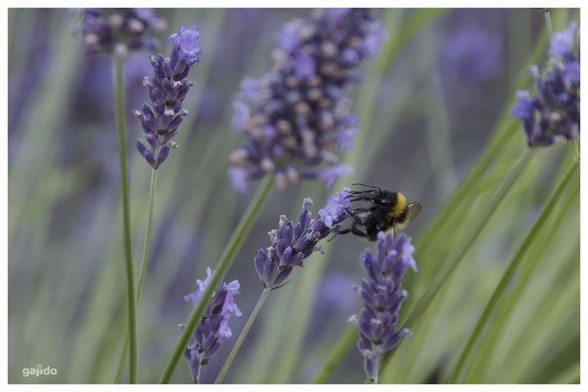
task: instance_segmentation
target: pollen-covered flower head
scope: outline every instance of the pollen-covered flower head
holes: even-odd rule
[[[167,23],[156,16],[154,8],[116,8],[112,9],[102,8],[77,9],[81,20],[72,26],[72,31],[82,33],[86,48],[88,53],[99,53],[104,52],[109,53],[116,51],[123,56],[127,51],[140,49],[155,50],[159,45],[159,41],[151,36],[167,30]]]
[[[580,60],[579,49],[575,49],[574,41],[579,30],[577,22],[571,22],[566,30],[555,33],[550,42],[548,52],[550,56],[547,69],[542,76],[537,66],[530,67],[530,72],[536,86],[536,94],[534,95],[527,91],[516,91],[517,102],[512,109],[512,115],[521,120],[526,134],[529,146],[547,146],[553,144],[560,144],[579,137],[580,131]]]
[[[171,58],[166,58],[161,54],[151,57],[150,62],[153,67],[154,73],[152,77],[145,77],[143,84],[148,89],[151,105],[144,103],[141,111],[135,110],[135,115],[141,120],[142,128],[146,135],[147,145],[138,140],[136,146],[139,152],[153,169],[157,169],[167,158],[171,150],[177,147],[176,143],[170,140],[177,134],[178,127],[189,112],[182,108],[183,101],[194,83],[188,80],[187,77],[193,64],[199,61],[201,51],[198,46],[199,34],[195,26],[186,28],[183,24],[179,32],[171,35],[167,42],[172,42],[173,46]]]
[[[273,53],[273,68],[258,80],[248,78],[243,81],[238,99],[234,106],[236,112],[232,125],[235,130],[242,133],[244,138],[239,148],[230,155],[231,166],[229,173],[234,188],[240,191],[245,190],[248,183],[267,175],[273,176],[275,187],[282,189],[302,178],[309,179],[323,179],[329,187],[341,176],[350,172],[351,168],[341,164],[339,155],[350,148],[354,137],[358,130],[358,118],[350,110],[350,102],[346,95],[348,87],[359,80],[358,67],[378,54],[380,45],[387,36],[373,10],[357,9],[329,9],[315,11],[310,19],[295,20],[284,25],[275,37],[276,47]]]

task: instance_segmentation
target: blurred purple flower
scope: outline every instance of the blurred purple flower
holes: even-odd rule
[[[249,117],[249,108],[244,104],[240,101],[236,101],[232,104],[235,111],[235,115],[232,121],[232,129],[239,130]]]
[[[312,219],[312,214],[307,210],[313,201],[309,198],[305,198],[300,213],[296,222],[292,222],[283,215],[280,216],[278,228],[268,233],[273,244],[265,250],[259,249],[254,259],[255,269],[264,288],[276,289],[283,286],[285,280],[290,274],[295,266],[302,266],[305,259],[309,257],[314,251],[325,252],[319,241],[327,237],[332,231],[334,226],[340,223],[349,216],[346,210],[350,203],[348,199],[349,188],[345,188],[334,196],[329,196],[325,208],[320,210],[318,219]]]
[[[159,46],[159,40],[148,36],[160,33],[167,29],[167,23],[155,15],[154,9],[146,8],[126,8],[112,9],[89,8],[76,10],[81,20],[72,26],[72,31],[82,33],[86,47],[87,53],[111,53],[115,51],[120,55],[125,56],[129,50],[139,50],[143,49],[154,50]]]
[[[571,22],[566,30],[559,32],[555,32],[554,35],[550,41],[550,45],[548,51],[548,55],[552,57],[560,56],[566,59],[574,59],[573,47],[574,39],[575,32],[578,26],[577,22]]]
[[[324,181],[327,188],[331,188],[335,183],[338,179],[345,175],[352,173],[352,167],[348,165],[344,164],[339,164],[341,165],[332,166],[321,169],[316,170],[307,174],[307,178],[312,179],[320,179]]]
[[[348,311],[349,307],[357,302],[357,297],[349,288],[353,287],[353,278],[351,274],[339,271],[338,271],[325,275],[321,282],[317,297],[319,301],[317,304],[324,312],[328,312],[331,310],[335,310],[339,311],[343,310]]]
[[[387,36],[373,10],[357,9],[329,9],[315,11],[310,19],[292,21],[284,25],[275,36],[276,46],[273,55],[274,64],[271,71],[258,80],[248,78],[243,81],[235,108],[236,114],[232,124],[234,129],[245,135],[242,145],[229,156],[233,168],[242,167],[241,176],[235,177],[235,170],[229,171],[235,190],[243,191],[245,182],[256,180],[268,174],[273,176],[275,187],[282,189],[302,178],[324,180],[328,188],[351,168],[339,166],[338,153],[349,149],[358,128],[357,117],[350,113],[350,104],[345,94],[346,89],[359,79],[355,68],[378,54],[380,46]]]
[[[377,382],[381,359],[385,353],[391,350],[398,345],[403,337],[410,333],[409,329],[396,330],[399,311],[402,303],[408,294],[401,286],[401,279],[409,267],[416,272],[417,268],[413,255],[414,249],[408,236],[401,234],[396,240],[391,233],[379,232],[377,240],[377,254],[375,255],[367,248],[362,255],[360,261],[368,276],[355,289],[364,301],[364,306],[358,318],[355,314],[350,320],[357,326],[359,334],[357,347],[364,357],[364,369],[367,375],[372,381]]]
[[[239,293],[239,282],[236,280],[229,283],[223,283],[222,287],[213,295],[210,303],[204,312],[202,318],[193,335],[193,343],[186,348],[184,355],[190,364],[190,368],[194,382],[198,384],[201,367],[207,364],[212,357],[218,350],[226,339],[232,336],[232,332],[228,325],[229,320],[233,317],[239,317],[243,315],[234,301],[234,296]],[[192,301],[193,307],[196,307],[202,295],[210,281],[213,273],[210,268],[207,268],[207,277],[204,281],[198,280],[196,282],[197,287],[196,291],[185,296],[184,298],[186,302]]]
[[[574,37],[578,28],[577,22],[571,22],[569,26],[565,31],[556,33],[550,42],[548,53],[551,57],[548,62],[548,68],[542,77],[538,67],[534,65],[530,67],[530,73],[535,82],[537,94],[533,95],[527,91],[516,91],[516,102],[510,114],[522,121],[529,146],[546,146],[554,144],[560,144],[578,138],[580,134],[580,59],[579,52],[574,52]]]
[[[464,79],[475,82],[483,82],[491,79],[500,72],[504,56],[503,51],[502,32],[492,26],[485,26],[481,24],[466,23],[458,28],[446,33],[439,47],[439,59],[443,75],[452,83]]]
[[[342,322],[349,317],[349,310],[359,306],[359,300],[356,294],[351,289],[354,285],[354,275],[339,268],[326,273],[321,281],[313,304],[312,317],[312,326],[308,328],[305,347],[314,347],[318,344],[324,344],[324,340],[326,336],[331,335],[331,330],[338,330]]]
[[[153,67],[154,73],[153,77],[145,77],[143,84],[148,88],[151,105],[144,103],[141,111],[136,110],[135,115],[140,119],[148,143],[148,147],[138,139],[136,145],[138,151],[153,169],[157,169],[167,158],[170,152],[177,145],[170,140],[177,134],[177,130],[184,118],[189,114],[187,110],[182,109],[182,104],[187,94],[194,83],[186,79],[193,64],[199,61],[200,50],[197,45],[199,36],[195,26],[187,28],[183,25],[178,33],[172,34],[167,42],[172,42],[173,46],[171,58],[164,58],[162,54],[150,57],[150,62]]]

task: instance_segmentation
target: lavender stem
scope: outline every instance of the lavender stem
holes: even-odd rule
[[[231,351],[216,379],[214,384],[220,384],[223,380],[236,355],[240,348],[252,325],[254,321],[257,317],[270,292],[272,288],[268,287],[263,290],[263,291],[257,303],[248,320]]]
[[[113,56],[114,62],[113,66],[114,74],[114,94],[117,130],[118,130],[120,170],[121,185],[122,215],[124,244],[127,287],[126,288],[127,295],[128,331],[130,352],[129,359],[129,383],[137,383],[137,354],[138,350],[137,343],[137,335],[134,278],[134,274],[132,254],[130,219],[130,207],[128,186],[126,149],[127,145],[126,134],[126,120],[124,103],[123,64],[123,59],[117,56]]]
[[[141,291],[146,269],[148,258],[150,246],[152,227],[154,205],[156,193],[157,169],[152,169],[150,187],[149,198],[148,213],[146,231],[144,247],[143,252],[142,261],[139,274],[139,278],[137,288],[136,301],[139,302]]]

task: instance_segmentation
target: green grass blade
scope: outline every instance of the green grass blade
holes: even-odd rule
[[[483,312],[469,337],[467,342],[453,370],[447,379],[447,383],[454,383],[458,382],[460,374],[468,360],[469,356],[499,301],[504,294],[507,287],[531,246],[537,237],[538,232],[542,229],[546,221],[551,215],[563,192],[577,175],[578,164],[572,166],[565,177],[561,182],[556,190],[539,216],[507,268],[494,292],[488,302]]]
[[[123,60],[117,56],[114,56],[114,90],[115,112],[119,143],[119,155],[121,187],[123,231],[125,259],[128,323],[129,349],[129,383],[137,383],[138,359],[138,353],[135,296],[134,275],[134,269],[132,257],[132,253],[130,215],[130,200],[128,186],[126,150],[127,148],[125,107],[124,100]]]

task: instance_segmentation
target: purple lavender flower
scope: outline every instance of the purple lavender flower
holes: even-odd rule
[[[366,249],[362,255],[360,261],[367,274],[367,278],[363,279],[360,286],[356,286],[356,290],[365,303],[359,317],[355,315],[349,320],[356,325],[359,331],[358,348],[364,357],[364,369],[368,377],[377,383],[380,362],[384,354],[396,347],[404,336],[410,333],[409,329],[396,330],[399,310],[402,302],[407,296],[407,292],[401,288],[401,278],[410,266],[416,273],[417,267],[413,255],[414,248],[411,244],[411,238],[402,233],[395,241],[393,234],[379,232],[377,242],[377,255],[374,256],[370,250]]]
[[[345,210],[351,206],[348,196],[350,189],[346,187],[335,196],[329,196],[325,208],[320,210],[318,219],[312,219],[312,214],[308,211],[308,207],[313,201],[309,198],[305,198],[297,221],[293,222],[282,215],[280,216],[278,228],[268,232],[272,245],[265,250],[259,249],[254,261],[256,271],[264,288],[276,289],[284,285],[284,281],[290,274],[295,266],[302,266],[305,259],[309,257],[314,251],[325,252],[319,242],[337,229],[335,226],[350,216]]]
[[[360,78],[355,73],[358,66],[376,56],[386,35],[373,10],[357,9],[329,9],[315,11],[310,19],[293,21],[284,25],[275,37],[277,48],[273,52],[273,69],[257,81],[249,78],[243,81],[232,126],[245,136],[241,146],[230,155],[231,164],[230,177],[236,190],[245,191],[247,183],[269,174],[273,176],[275,187],[282,189],[302,178],[309,179],[323,179],[329,187],[341,176],[350,172],[350,167],[339,164],[339,153],[351,148],[353,138],[357,132],[357,117],[350,112],[350,104],[345,95],[346,89]]]
[[[190,369],[195,383],[199,382],[200,369],[209,362],[210,358],[216,353],[226,339],[232,336],[232,332],[228,325],[229,320],[234,316],[239,317],[243,315],[234,301],[234,295],[239,294],[238,290],[240,286],[238,281],[235,280],[229,283],[223,283],[222,287],[213,295],[210,303],[204,312],[202,318],[193,335],[193,343],[186,348],[184,355],[190,363]],[[196,307],[202,295],[210,281],[213,273],[210,268],[207,268],[207,277],[204,281],[198,280],[196,282],[197,287],[196,291],[185,296],[184,298],[186,302],[192,301],[193,307]]]
[[[139,152],[153,169],[158,169],[168,156],[171,150],[178,146],[170,140],[177,134],[177,130],[184,118],[189,114],[187,110],[182,109],[182,104],[188,92],[194,83],[186,79],[193,64],[199,61],[200,50],[198,46],[199,34],[194,26],[188,28],[182,25],[180,31],[170,36],[167,43],[172,42],[173,46],[171,58],[164,58],[161,53],[150,58],[155,74],[151,77],[145,77],[143,84],[148,88],[151,105],[144,103],[141,111],[136,110],[135,114],[141,121],[148,145],[137,139],[136,147]]]
[[[124,55],[130,50],[139,50],[143,49],[154,50],[159,46],[159,41],[147,35],[161,33],[167,29],[167,23],[155,15],[155,10],[148,8],[132,8],[110,9],[89,8],[79,10],[81,21],[72,26],[72,31],[82,33],[86,48],[88,53],[111,53],[115,51],[120,55]]]
[[[579,52],[574,51],[574,39],[578,26],[577,22],[571,22],[569,26],[565,31],[556,33],[550,42],[548,53],[551,57],[548,62],[548,68],[542,78],[537,66],[530,67],[530,72],[536,84],[537,95],[532,96],[528,91],[516,91],[517,102],[512,109],[511,114],[522,121],[525,132],[527,136],[529,146],[546,146],[554,144],[560,144],[578,138],[580,133],[580,59]]]

